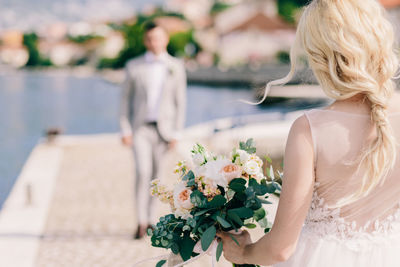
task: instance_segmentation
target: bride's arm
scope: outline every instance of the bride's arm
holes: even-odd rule
[[[298,119],[293,124],[289,134],[285,152],[284,163],[284,175],[281,194],[277,212],[273,226],[270,232],[255,243],[247,246],[244,254],[245,258],[244,261],[262,265],[270,265],[280,261],[284,261],[288,259],[294,251],[298,240],[303,223],[308,212],[313,192],[314,182],[314,159],[313,144],[308,119],[304,115]]]
[[[240,248],[230,240],[230,237],[226,235],[222,236],[224,244],[224,257],[233,262],[266,265],[271,265],[281,261],[287,260],[295,250],[300,233],[303,224],[309,208],[313,192],[314,182],[314,160],[312,139],[309,124],[306,117],[302,116],[294,122],[291,128],[287,142],[284,160],[284,175],[281,194],[277,212],[273,226],[270,232],[265,235],[256,242],[245,246],[241,244]],[[239,242],[247,243],[249,240],[244,237]]]

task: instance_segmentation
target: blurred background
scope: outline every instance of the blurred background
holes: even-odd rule
[[[321,92],[310,70],[303,63],[290,85],[273,89],[270,96],[263,104],[256,106],[239,103],[239,99],[257,101],[266,82],[286,75],[289,70],[289,50],[294,40],[297,21],[307,0],[62,0],[1,0],[0,14],[0,207],[3,206],[32,150],[54,134],[66,136],[59,146],[68,147],[73,140],[97,145],[94,154],[87,153],[89,147],[80,148],[64,158],[79,161],[78,165],[62,165],[65,170],[82,168],[80,173],[72,176],[92,177],[99,174],[82,170],[91,164],[94,155],[99,158],[93,169],[104,163],[115,167],[106,174],[116,181],[117,176],[133,172],[126,165],[132,164],[128,158],[123,162],[113,159],[110,153],[130,157],[128,151],[119,152],[118,147],[120,84],[124,78],[123,67],[128,60],[144,53],[142,24],[149,19],[154,19],[166,28],[170,36],[169,53],[184,60],[188,79],[186,137],[171,157],[171,163],[195,142],[201,141],[218,152],[230,149],[239,140],[254,136],[262,153],[272,155],[280,166],[287,133],[291,122],[306,109],[320,107],[331,103]],[[380,0],[388,10],[398,36],[400,32],[400,0]],[[36,259],[37,266],[65,266],[56,264],[58,252],[50,253],[51,249],[39,249]],[[53,222],[47,216],[44,225],[58,234],[57,222],[68,220],[58,214],[57,220]],[[71,202],[77,185],[56,185],[56,193],[66,194],[61,188],[71,186],[67,200]],[[30,184],[23,191],[25,202],[35,197]],[[97,266],[94,261],[85,265],[76,262],[76,266]],[[108,222],[107,229],[117,229],[119,224],[112,226]],[[71,261],[77,257],[72,251],[69,256]],[[104,147],[108,151],[97,151],[98,147]],[[135,219],[129,217],[124,219],[130,222]],[[94,181],[88,183],[93,190]],[[98,204],[90,203],[88,209]],[[110,185],[104,182],[105,189]]]

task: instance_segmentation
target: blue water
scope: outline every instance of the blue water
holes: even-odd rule
[[[166,1],[160,0],[33,0],[0,0],[0,29],[17,29],[27,30],[36,29],[41,29],[48,24],[63,21],[63,22],[72,23],[82,20],[89,21],[119,21],[122,19],[130,18],[137,12],[150,5],[164,5]]]
[[[50,127],[57,127],[62,129],[64,134],[81,134],[114,133],[119,131],[118,118],[120,91],[118,86],[106,82],[99,77],[80,78],[63,74],[47,74],[39,72],[16,72],[14,73],[0,75],[0,197],[0,207],[6,198],[13,184],[31,151],[41,138],[45,130]],[[294,101],[272,104],[267,107],[246,105],[237,101],[239,99],[245,99],[252,100],[253,92],[246,88],[215,88],[206,86],[190,85],[188,88],[186,126],[189,126],[218,118],[251,114],[285,112],[301,108],[311,103]]]

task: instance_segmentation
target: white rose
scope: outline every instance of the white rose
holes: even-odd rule
[[[192,192],[193,191],[186,187],[186,183],[184,182],[180,182],[175,186],[173,194],[174,203],[174,207],[177,209],[185,209],[189,210],[193,208],[193,205],[190,200],[190,196]]]
[[[218,185],[223,187],[227,187],[228,183],[227,179],[226,179],[224,174],[222,171],[223,168],[231,163],[228,159],[222,158],[218,158],[215,160],[207,162],[204,166],[205,167],[204,172],[204,177],[209,180],[212,181],[212,185],[216,187]]]
[[[235,152],[239,155],[237,159],[235,160],[240,164],[244,164],[249,160],[250,156],[251,155],[246,152],[246,151],[240,149],[236,150],[237,151]]]
[[[253,160],[250,160],[246,162],[243,167],[244,170],[247,174],[255,176],[260,173],[261,173],[261,169],[257,161]]]
[[[192,154],[192,160],[195,165],[199,166],[203,164],[204,162],[204,156],[201,154],[195,153],[197,154]]]

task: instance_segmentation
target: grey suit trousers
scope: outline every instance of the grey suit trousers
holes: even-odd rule
[[[136,175],[135,180],[135,195],[136,209],[138,221],[139,224],[144,225],[157,222],[156,213],[157,206],[155,200],[150,194],[150,184],[152,179],[159,178],[161,179],[160,164],[167,149],[167,143],[160,135],[156,125],[154,124],[144,124],[133,134],[133,150],[134,154]]]

